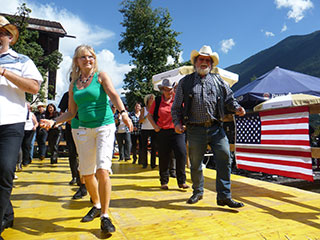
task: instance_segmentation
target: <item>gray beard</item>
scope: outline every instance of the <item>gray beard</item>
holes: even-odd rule
[[[199,67],[200,68],[196,68],[196,70],[198,74],[203,76],[208,74],[210,71],[211,70],[210,67],[205,68],[207,69],[202,69]]]

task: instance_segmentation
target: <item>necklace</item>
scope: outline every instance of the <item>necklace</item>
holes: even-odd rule
[[[84,80],[82,80],[82,75],[81,73],[78,79],[82,84],[86,84],[90,79],[93,75],[95,73],[93,72],[92,72],[89,77]]]

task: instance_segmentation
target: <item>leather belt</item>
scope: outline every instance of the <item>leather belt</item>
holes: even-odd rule
[[[220,123],[216,120],[209,120],[211,121],[207,121],[202,123],[188,123],[188,125],[195,126],[199,126],[208,128],[209,127],[213,126],[217,124],[218,124]]]

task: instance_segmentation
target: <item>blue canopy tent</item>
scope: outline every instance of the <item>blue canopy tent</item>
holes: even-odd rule
[[[252,82],[244,86],[235,92],[234,94],[237,99],[242,106],[247,109],[251,109],[258,104],[274,97],[283,95],[298,93],[310,94],[311,95],[320,96],[320,78],[315,77],[308,75],[284,69],[279,67],[275,67],[275,68],[261,76]]]

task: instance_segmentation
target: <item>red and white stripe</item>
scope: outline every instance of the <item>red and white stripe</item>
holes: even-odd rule
[[[280,109],[260,112],[261,130],[261,140],[260,144],[240,144],[236,143],[236,159],[238,168],[254,171],[285,176],[293,178],[298,178],[313,181],[311,150],[309,139],[309,114],[308,107],[298,107],[294,108]]]

